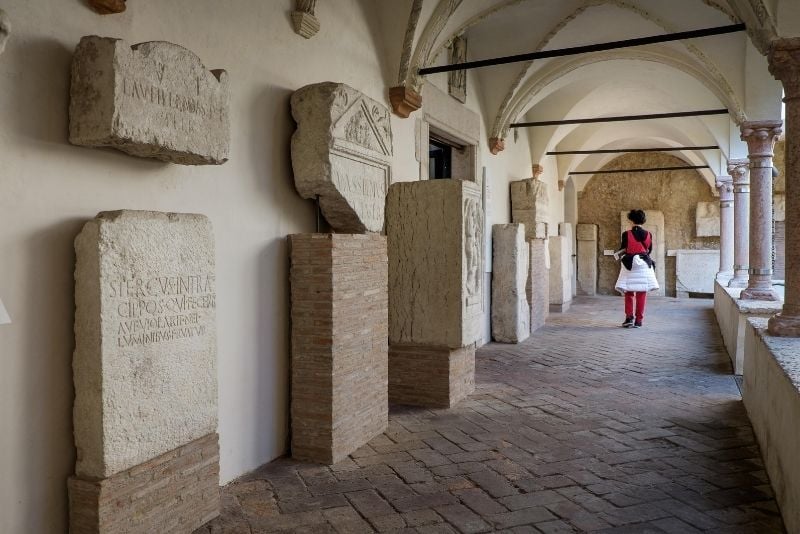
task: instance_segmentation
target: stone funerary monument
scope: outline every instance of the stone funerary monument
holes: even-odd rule
[[[75,241],[77,260],[75,275],[76,315],[75,320],[76,346],[73,363],[75,392],[74,434],[77,451],[76,474],[68,480],[71,533],[115,533],[190,532],[219,514],[219,454],[217,430],[217,376],[215,267],[213,233],[209,220],[202,215],[133,211],[103,212],[86,224]]]
[[[166,42],[149,42],[131,45],[120,39],[90,36],[81,39],[73,57],[69,112],[70,120],[69,140],[72,144],[93,147],[113,147],[134,156],[155,158],[163,161],[187,165],[221,164],[228,160],[230,139],[228,74],[223,70],[207,70],[195,54],[179,45]]]
[[[530,309],[526,294],[526,285],[529,274],[529,256],[530,248],[525,239],[525,227],[521,224],[497,224],[492,227],[493,262],[491,315],[492,337],[497,342],[518,343],[528,338],[531,332],[530,321]]]

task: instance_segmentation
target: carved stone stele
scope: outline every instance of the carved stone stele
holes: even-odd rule
[[[0,8],[0,54],[2,54],[5,49],[6,44],[10,36],[11,30],[11,26],[10,21],[7,14]]]
[[[223,70],[208,71],[195,54],[179,45],[166,42],[149,42],[131,45],[120,39],[89,36],[81,39],[73,57],[69,112],[70,118],[69,141],[75,145],[115,148],[134,156],[155,158],[163,161],[187,165],[221,164],[228,160],[230,139],[228,74]]]
[[[120,13],[126,11],[126,0],[88,0],[90,7],[100,14],[103,15]]]
[[[319,198],[320,209],[328,222],[337,232],[351,233],[380,232],[383,228],[386,193],[391,180],[392,139],[389,109],[346,84],[325,82],[302,87],[293,94],[291,100],[292,114],[298,127],[292,138],[291,148],[295,185],[302,198]]]
[[[397,86],[389,89],[389,97],[393,112],[398,116],[402,118],[408,118],[412,112],[416,111],[422,107],[422,97],[420,93],[412,89],[405,86]]]
[[[525,239],[525,228],[519,224],[497,224],[492,226],[493,265],[491,301],[491,322],[492,336],[495,341],[507,343],[518,343],[528,338],[530,334],[530,309],[526,294],[526,284],[529,271],[529,246]]]

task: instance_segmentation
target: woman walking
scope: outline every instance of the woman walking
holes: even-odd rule
[[[632,226],[630,230],[622,233],[620,249],[624,249],[624,254],[622,258],[619,277],[615,285],[616,290],[624,294],[625,304],[625,320],[621,326],[628,327],[641,328],[646,304],[647,292],[659,288],[655,273],[655,264],[650,257],[652,251],[653,241],[652,234],[641,227],[646,221],[646,213],[641,210],[632,210],[627,214]]]

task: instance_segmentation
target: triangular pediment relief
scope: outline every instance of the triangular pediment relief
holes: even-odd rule
[[[334,126],[334,136],[345,140],[385,156],[392,156],[390,129],[390,119],[387,110],[368,102],[362,97],[358,97],[348,108],[336,122]]]

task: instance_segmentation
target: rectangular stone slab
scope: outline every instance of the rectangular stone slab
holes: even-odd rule
[[[537,178],[529,178],[523,180],[513,181],[509,183],[512,212],[512,222],[524,224],[526,229],[526,239],[547,238],[546,225],[543,231],[541,224],[548,222],[549,198],[546,184]]]
[[[598,251],[597,246],[598,226],[593,224],[585,224],[581,223],[576,225],[577,247],[577,295],[592,296],[596,294],[598,272],[597,257]]]
[[[390,344],[411,344],[455,348],[471,345],[480,338],[483,309],[483,214],[481,206],[480,188],[475,183],[458,180],[441,179],[426,181],[396,183],[390,187],[387,202],[387,231],[389,252]]]
[[[475,391],[475,349],[474,345],[457,349],[403,345],[391,345],[389,351],[389,399],[392,403],[431,407],[450,408]]]
[[[291,344],[292,350],[291,403],[292,457],[331,465],[343,459],[388,427],[388,279],[386,237],[374,234],[353,235],[343,234],[296,234],[289,236],[291,248]]]
[[[217,430],[217,391],[215,305],[215,269],[213,229],[207,217],[199,215],[126,210],[102,213],[87,223],[75,241],[77,261],[75,273],[75,325],[76,345],[73,362],[75,392],[74,433],[77,450],[76,474],[81,478],[107,478]]]
[[[112,147],[134,156],[153,158],[168,162],[187,165],[221,164],[228,160],[230,139],[228,74],[223,70],[208,70],[194,53],[178,45],[166,42],[149,42],[132,45],[120,39],[94,36],[82,37],[75,51],[72,64],[69,116],[69,139],[72,144],[91,147]]]
[[[532,239],[528,242],[530,246],[529,263],[529,273],[526,285],[526,293],[530,308],[530,324],[532,333],[544,325],[549,314],[549,248],[547,239]]]
[[[519,343],[530,336],[530,309],[526,294],[526,283],[528,272],[529,245],[525,240],[525,227],[520,224],[497,224],[492,227],[493,258],[491,320],[492,336],[495,341],[509,343]]]

